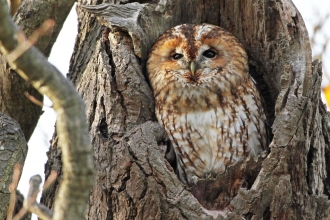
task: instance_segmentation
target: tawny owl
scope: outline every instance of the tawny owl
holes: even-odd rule
[[[227,167],[250,155],[254,156],[267,148],[266,120],[259,93],[248,71],[248,57],[243,47],[234,36],[217,26],[206,24],[197,25],[185,24],[173,28],[167,31],[157,39],[151,50],[147,64],[148,74],[155,98],[157,119],[164,127],[174,147],[177,161],[177,173],[181,181],[189,185],[195,183],[198,179],[216,175],[224,172]]]

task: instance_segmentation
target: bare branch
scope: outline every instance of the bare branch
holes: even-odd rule
[[[47,220],[51,220],[53,215],[52,211],[43,205],[36,202],[36,199],[40,190],[39,189],[40,185],[42,181],[40,175],[36,175],[30,178],[30,186],[29,190],[28,195],[24,202],[24,206],[19,212],[13,219],[14,220],[18,220],[22,218],[27,211],[29,211],[36,214],[42,219]]]
[[[39,192],[39,186],[41,182],[42,181],[40,176],[38,175],[37,175],[30,178],[30,186],[27,198],[24,200],[24,204],[22,209],[14,216],[13,220],[18,220],[22,218],[25,214],[29,208],[33,203],[35,203],[37,196]]]
[[[40,175],[36,175],[31,177],[29,182],[30,186],[27,198],[24,201],[24,205],[18,213],[14,216],[13,220],[18,220],[22,218],[25,214],[28,211],[33,213],[40,217],[42,219],[47,220],[51,220],[53,216],[53,212],[44,205],[37,202],[36,201],[37,195],[38,197],[40,185],[42,181]],[[47,179],[44,184],[43,189],[47,189],[48,186],[55,180],[57,176],[57,172],[55,171],[51,173],[51,174]]]
[[[33,45],[37,42],[40,37],[50,32],[54,26],[55,25],[55,21],[51,19],[49,19],[44,22],[39,29],[35,30],[28,40],[26,40],[26,37],[25,37],[23,32],[21,32],[17,34],[19,43],[19,46],[13,51],[8,54],[6,58],[8,61],[9,62],[13,62],[27,50]]]
[[[44,103],[43,105],[43,102],[40,101],[33,96],[32,96],[27,92],[25,92],[24,95],[32,102],[37,105],[41,107],[43,107]]]
[[[37,215],[39,217],[44,220],[51,220],[53,216],[53,215],[52,211],[42,204],[34,203],[29,207],[29,209],[28,210],[33,213]]]
[[[52,171],[50,175],[48,177],[44,184],[43,189],[44,190],[46,190],[56,179],[58,175],[59,174],[55,171]]]
[[[0,110],[6,114],[9,115],[19,123],[24,133],[26,140],[28,141],[36,125],[41,113],[41,107],[34,104],[24,98],[24,92],[27,92],[39,100],[43,101],[43,96],[39,93],[28,83],[21,79],[19,75],[10,67],[3,56],[0,55],[0,79],[3,83],[2,84],[0,96]],[[13,18],[15,22],[21,29],[27,37],[31,36],[35,30],[39,29],[43,22],[49,19],[52,19],[56,22],[52,32],[48,35],[44,35],[34,44],[45,56],[49,56],[50,52],[66,18],[70,11],[75,1],[71,0],[43,1],[45,0],[31,0],[27,1],[22,1],[17,12]],[[23,39],[20,34],[16,34],[15,37]],[[7,0],[13,2],[15,0]],[[22,114],[23,111],[26,114]]]
[[[54,110],[58,113],[57,129],[59,140],[59,144],[62,148],[63,164],[63,176],[57,199],[55,203],[54,214],[54,219],[84,219],[89,193],[93,175],[93,165],[92,152],[86,120],[84,103],[76,91],[73,85],[53,66],[46,59],[34,46],[33,46],[15,60],[9,63],[13,69],[17,71],[24,79],[29,81],[41,94],[45,94],[54,102]],[[7,55],[18,47],[19,43],[15,37],[19,31],[17,27],[11,19],[7,9],[5,0],[0,0],[0,49],[3,54]]]
[[[11,192],[10,202],[9,207],[7,213],[7,220],[11,220],[13,215],[14,210],[16,201],[16,190],[18,183],[21,171],[21,165],[19,164],[15,164],[14,170],[12,178],[12,182],[9,186],[9,188]]]
[[[10,5],[10,11],[12,16],[15,16],[13,15],[17,12],[20,2],[22,1],[20,0],[7,0]]]

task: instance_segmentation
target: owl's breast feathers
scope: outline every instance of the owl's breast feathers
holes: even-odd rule
[[[173,144],[178,160],[178,171],[181,176],[181,180],[190,184],[194,176],[201,178],[208,174],[215,174],[224,172],[227,166],[232,165],[241,159],[249,155],[254,156],[267,148],[267,137],[265,125],[266,118],[261,105],[257,91],[250,79],[245,89],[236,90],[239,94],[233,94],[229,93],[225,94],[217,93],[211,90],[207,92],[202,90],[196,91],[196,87],[190,87],[180,91],[166,93],[167,95],[160,93],[156,101],[156,114],[159,121],[165,128]]]

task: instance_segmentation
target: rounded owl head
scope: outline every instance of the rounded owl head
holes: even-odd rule
[[[168,83],[175,81],[185,87],[199,87],[208,86],[212,83],[217,83],[217,87],[224,92],[229,89],[236,87],[245,82],[249,76],[248,71],[247,55],[242,45],[238,42],[236,38],[228,32],[217,26],[206,24],[194,25],[196,24],[183,24],[170,29],[160,36],[152,47],[147,64],[147,68],[152,87],[155,89],[159,84]]]
[[[206,24],[194,25],[196,24],[184,24],[171,28],[159,37],[153,46],[150,52],[147,64],[147,69],[151,85],[155,90],[159,84],[168,83],[175,81],[177,86],[192,87],[200,87],[207,86],[213,83],[218,82],[216,86],[223,92],[229,91],[227,89],[235,88],[246,81],[249,76],[248,71],[247,55],[243,47],[232,34],[217,26]]]

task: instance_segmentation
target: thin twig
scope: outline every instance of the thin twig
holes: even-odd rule
[[[50,175],[48,177],[43,186],[43,190],[46,190],[56,179],[58,175],[58,172],[56,171],[52,171]]]
[[[17,11],[20,3],[22,1],[20,0],[11,0],[7,2],[10,2],[11,15],[14,16],[14,15]]]
[[[13,62],[38,41],[39,37],[48,33],[51,31],[55,24],[55,21],[51,19],[47,19],[49,20],[44,21],[40,28],[39,28],[33,32],[29,39],[27,41],[25,36],[22,31],[18,33],[18,40],[20,44],[19,45],[17,48],[7,55],[7,59],[9,62]]]
[[[34,203],[29,207],[28,211],[29,210],[32,213],[36,214],[38,217],[44,220],[51,220],[53,216],[53,213],[49,208],[42,204]]]
[[[15,164],[13,172],[12,181],[13,182],[9,185],[9,189],[11,193],[9,207],[7,211],[7,220],[12,220],[13,216],[13,214],[16,202],[16,190],[18,183],[21,171],[21,165],[19,164]]]
[[[30,95],[28,92],[24,92],[24,95],[33,103],[41,107],[45,106],[44,105],[43,102],[42,102],[34,97],[35,96]]]
[[[38,196],[40,185],[42,181],[40,175],[36,175],[30,178],[30,186],[28,194],[28,196],[24,201],[24,205],[23,207],[13,219],[14,220],[18,220],[23,217],[26,212],[29,211],[37,215],[42,219],[47,220],[51,220],[53,215],[52,211],[42,204],[38,204],[36,201],[37,196]],[[57,174],[55,173],[50,175],[51,176],[50,180],[46,181],[49,185],[54,180],[54,176],[56,178]]]
[[[36,175],[31,177],[29,182],[30,184],[30,186],[27,198],[24,201],[23,208],[14,216],[13,220],[18,220],[22,218],[27,211],[30,206],[35,202],[38,194],[40,190],[39,191],[39,187],[42,181],[40,175]]]
[[[29,211],[35,214],[42,219],[47,220],[48,220],[52,219],[53,213],[52,211],[42,204],[37,203],[36,200],[37,197],[39,192],[40,192],[39,188],[42,181],[40,175],[36,175],[30,178],[30,186],[28,196],[24,201],[24,205],[23,207],[17,214],[13,219],[14,220],[18,220],[23,217],[26,212]],[[56,171],[52,171],[52,172],[45,182],[43,188],[44,189],[48,188],[57,177],[57,173]]]

